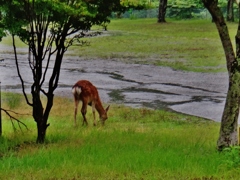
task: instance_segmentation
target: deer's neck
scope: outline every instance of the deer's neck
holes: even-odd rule
[[[104,109],[100,100],[99,98],[95,103],[96,110],[97,110],[100,116],[105,113],[105,109]]]

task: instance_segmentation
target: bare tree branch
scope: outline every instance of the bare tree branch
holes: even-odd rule
[[[22,88],[23,93],[25,98],[28,105],[33,106],[33,104],[29,102],[27,95],[25,91],[24,82],[20,72],[18,61],[18,59],[16,49],[15,40],[14,35],[12,35],[12,39],[14,51],[15,57],[15,61],[17,69],[17,72],[21,82]]]
[[[42,81],[41,81],[40,85],[42,88],[42,86],[45,81],[46,76],[48,69],[50,61],[51,55],[51,50],[50,48],[49,53],[47,60],[47,63],[42,77]]]
[[[15,114],[18,115],[31,115],[29,114],[22,114],[9,110],[5,110],[7,109],[0,108],[0,110],[4,111],[11,120],[12,125],[15,131],[16,129],[14,125],[13,120],[15,120],[18,124],[21,131],[22,131],[21,125],[22,125],[28,130],[29,130],[26,124],[22,122],[10,114],[10,112]]]

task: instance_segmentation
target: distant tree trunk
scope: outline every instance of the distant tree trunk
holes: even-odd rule
[[[228,72],[229,78],[229,85],[225,105],[224,110],[222,115],[220,131],[219,138],[217,144],[218,149],[221,150],[226,147],[233,146],[238,144],[238,117],[239,113],[240,91],[239,92],[240,84],[240,68],[239,64],[240,60],[240,23],[239,21],[238,29],[236,37],[236,57],[235,55],[229,34],[228,29],[226,24],[222,13],[220,9],[217,5],[217,0],[201,0],[212,16],[218,30],[220,37],[224,50],[226,58]]]
[[[166,22],[165,18],[167,6],[167,0],[159,0],[159,8],[158,19],[158,23],[162,23]]]
[[[228,0],[227,9],[227,21],[232,22],[234,22],[234,11],[233,6],[234,0]]]

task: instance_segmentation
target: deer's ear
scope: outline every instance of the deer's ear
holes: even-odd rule
[[[109,109],[110,105],[105,109],[106,113]]]

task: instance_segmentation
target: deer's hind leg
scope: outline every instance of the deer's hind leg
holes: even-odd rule
[[[78,108],[79,102],[80,101],[75,98],[75,106],[74,117],[75,127],[76,125],[76,119]]]

